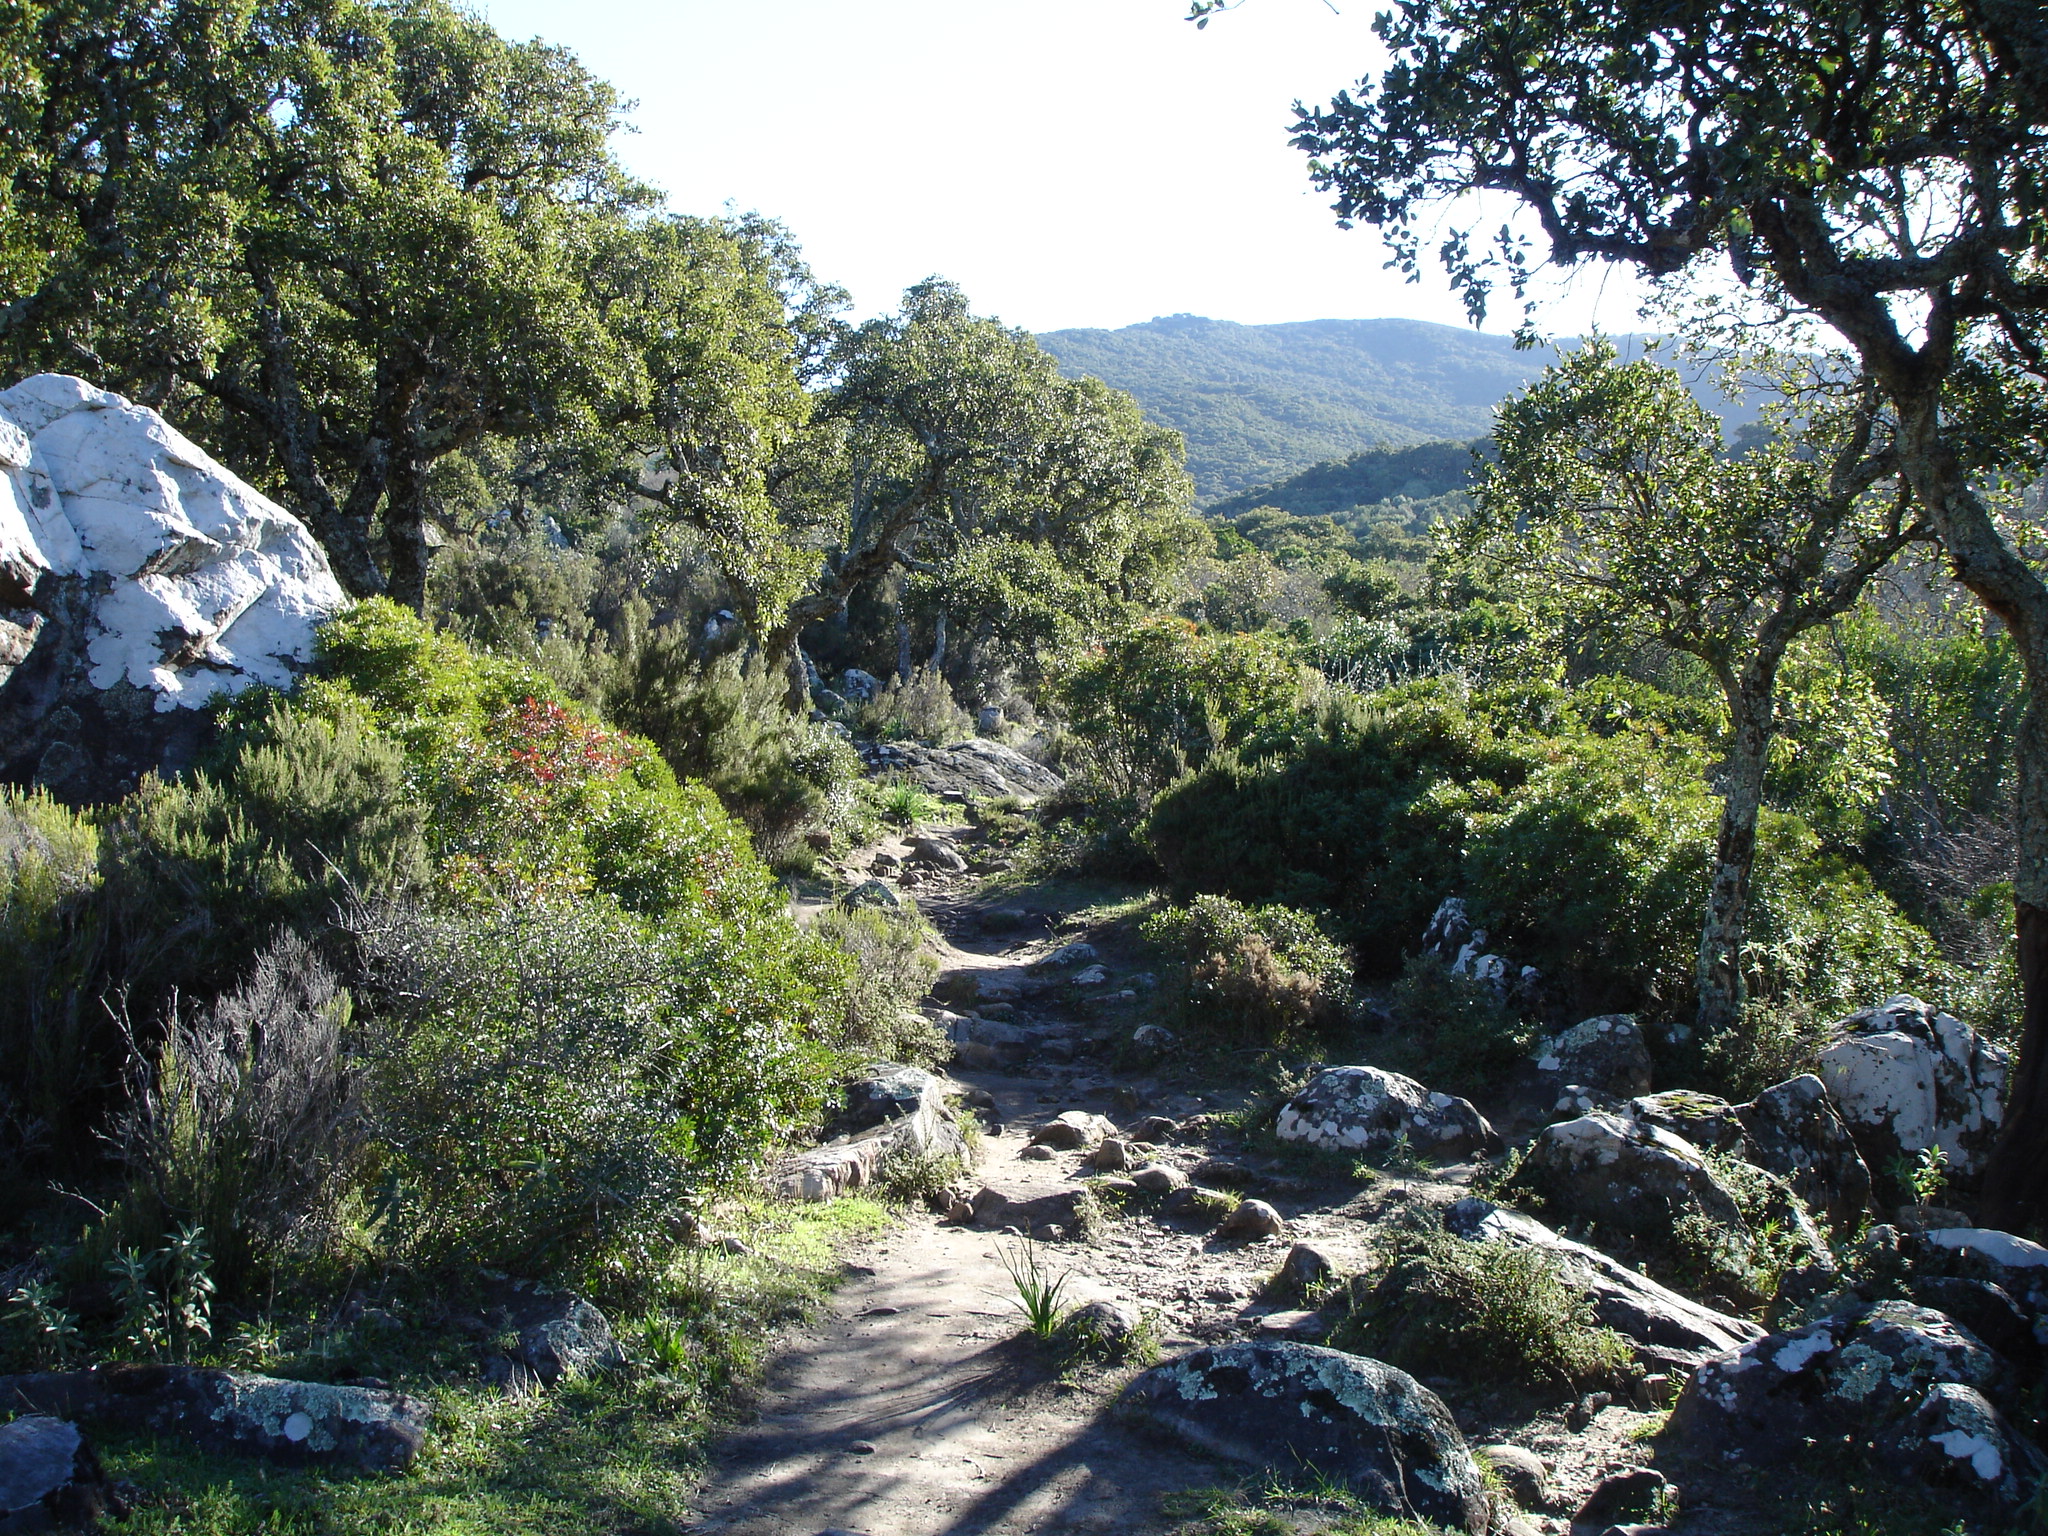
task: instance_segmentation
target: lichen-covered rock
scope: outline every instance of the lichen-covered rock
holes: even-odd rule
[[[1840,1231],[1852,1232],[1869,1210],[1873,1186],[1869,1171],[1849,1129],[1831,1101],[1821,1078],[1808,1074],[1775,1085],[1733,1111],[1747,1137],[1742,1155],[1758,1166],[1785,1178],[1795,1194]]]
[[[1921,1480],[1983,1511],[2010,1512],[2028,1500],[2048,1470],[2048,1458],[2019,1434],[1981,1391],[1960,1382],[1939,1382],[1929,1387],[1910,1416],[1888,1437],[1891,1467],[1910,1471]]]
[[[1546,1127],[1532,1143],[1516,1175],[1517,1183],[1535,1191],[1557,1212],[1653,1240],[1668,1234],[1676,1218],[1695,1210],[1725,1229],[1746,1225],[1735,1195],[1726,1188],[1694,1144],[1667,1130],[1612,1114],[1594,1113]]]
[[[1627,1101],[1617,1112],[1640,1123],[1670,1132],[1699,1147],[1747,1157],[1747,1136],[1735,1106],[1724,1098],[1691,1090],[1668,1090],[1660,1093],[1638,1096]]]
[[[837,905],[848,910],[867,908],[890,911],[902,910],[906,902],[897,890],[880,879],[870,878],[853,886],[839,896]]]
[[[912,842],[911,862],[944,873],[964,873],[968,868],[967,860],[950,840],[930,835],[916,837]]]
[[[1064,1111],[1050,1121],[1034,1130],[1030,1137],[1031,1144],[1047,1146],[1057,1150],[1082,1150],[1094,1147],[1107,1137],[1117,1135],[1117,1127],[1104,1116],[1082,1111]]]
[[[1983,1040],[1969,1026],[1917,999],[1903,995],[1840,1021],[1833,1030],[1840,1038],[1818,1055],[1817,1070],[1868,1167],[1887,1170],[1901,1156],[1910,1158],[1931,1147],[1940,1146],[1955,1177],[1968,1181],[1981,1173],[2000,1125],[2008,1066],[2007,1052]]]
[[[315,625],[347,604],[317,542],[298,520],[217,463],[154,412],[72,377],[44,373],[0,393],[0,780],[33,781],[74,802],[122,794],[144,770],[184,767],[207,740],[205,705],[256,685],[289,687],[313,658]]]
[[[870,1183],[889,1159],[902,1153],[965,1159],[968,1148],[955,1114],[934,1080],[915,1084],[918,1096],[912,1105],[890,1099],[906,1112],[836,1141],[783,1159],[769,1179],[770,1187],[783,1198],[811,1201],[829,1200]],[[919,1073],[921,1080],[932,1074]]]
[[[1701,1365],[1683,1391],[1670,1420],[1671,1433],[1683,1444],[1714,1456],[1766,1465],[1802,1456],[1812,1438],[1851,1432],[1864,1437],[1909,1418],[1936,1384],[1955,1383],[1995,1398],[2008,1379],[2002,1363],[1983,1343],[1943,1314],[1900,1301],[1830,1315],[1795,1331],[1766,1336]]]
[[[91,1445],[75,1425],[47,1415],[29,1414],[0,1426],[0,1531],[23,1531],[61,1527],[96,1529],[98,1520],[114,1505],[112,1490]]]
[[[928,1071],[901,1063],[883,1062],[870,1065],[861,1075],[846,1086],[838,1126],[846,1132],[858,1132],[924,1111],[943,1112],[946,1105],[946,1081]]]
[[[1293,1475],[1308,1471],[1342,1484],[1377,1512],[1428,1522],[1478,1536],[1487,1530],[1491,1506],[1471,1451],[1442,1400],[1405,1373],[1378,1361],[1317,1346],[1283,1341],[1234,1344],[1195,1351],[1150,1369],[1131,1383],[1121,1400],[1122,1410],[1140,1422],[1228,1460]]]
[[[551,1386],[561,1381],[623,1367],[627,1361],[607,1318],[593,1303],[573,1293],[525,1281],[508,1281],[495,1286],[484,1304],[487,1317],[494,1329],[516,1333],[517,1339],[512,1351],[486,1362],[485,1379],[514,1390]]]
[[[1651,1061],[1644,1034],[1632,1015],[1616,1014],[1592,1017],[1543,1042],[1532,1059],[1540,1077],[1560,1087],[1567,1084],[1581,1085],[1622,1098],[1647,1094],[1651,1087]]]
[[[1262,1200],[1248,1199],[1242,1201],[1218,1226],[1216,1235],[1224,1240],[1245,1241],[1277,1240],[1285,1236],[1285,1220],[1273,1206]]]
[[[1053,771],[998,742],[978,739],[945,746],[928,746],[910,742],[860,742],[855,745],[869,773],[901,777],[934,794],[973,798],[1013,797],[1029,803],[1063,788],[1064,780]]]
[[[1631,1343],[1639,1360],[1657,1369],[1690,1368],[1763,1336],[1764,1330],[1747,1320],[1729,1316],[1686,1298],[1590,1246],[1561,1236],[1535,1219],[1470,1196],[1446,1208],[1444,1222],[1451,1234],[1470,1240],[1502,1241],[1539,1249],[1555,1260],[1561,1281],[1589,1298],[1596,1322],[1619,1333]]]
[[[1377,1155],[1391,1150],[1403,1137],[1418,1155],[1458,1159],[1483,1150],[1498,1139],[1492,1128],[1469,1101],[1429,1090],[1408,1077],[1367,1066],[1340,1066],[1326,1069],[1281,1108],[1274,1129],[1279,1139],[1331,1150]]]
[[[196,1367],[127,1365],[0,1377],[0,1400],[12,1407],[117,1429],[175,1436],[205,1451],[253,1454],[287,1465],[324,1465],[364,1471],[395,1471],[410,1466],[423,1442],[430,1415],[426,1403],[395,1391],[283,1380],[242,1372]]]

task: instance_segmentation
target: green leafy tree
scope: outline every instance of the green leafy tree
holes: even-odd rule
[[[1723,806],[1698,955],[1699,1027],[1714,1036],[1733,1025],[1743,1002],[1744,916],[1774,732],[1779,672],[1794,641],[1853,608],[1871,579],[1921,530],[1900,487],[1886,482],[1893,458],[1867,387],[1843,402],[1822,401],[1804,436],[1785,430],[1752,452],[1727,458],[1717,420],[1693,400],[1676,373],[1649,361],[1618,364],[1612,346],[1597,343],[1573,355],[1500,411],[1496,433],[1499,458],[1481,480],[1478,511],[1459,534],[1469,556],[1496,582],[1587,630],[1656,642],[1700,659],[1719,687],[1727,709],[1726,755],[1719,782]]]
[[[1176,565],[1190,492],[1177,435],[1148,425],[1131,399],[1094,381],[1068,381],[1028,334],[972,314],[959,288],[933,278],[910,289],[899,312],[850,331],[833,355],[835,382],[820,404],[817,426],[779,475],[786,519],[824,547],[814,578],[765,632],[766,649],[788,665],[793,709],[809,697],[799,641],[805,627],[840,614],[855,591],[898,570],[919,578],[939,636],[946,634],[951,578],[957,576],[973,634],[987,641],[1013,625],[1012,639],[1067,632],[1054,615],[1119,616],[1115,603],[1152,600]]]
[[[1845,344],[1896,414],[1898,469],[1924,507],[1958,577],[2012,632],[2030,692],[2018,739],[2017,920],[2026,1023],[2005,1124],[1985,1182],[1991,1219],[2027,1225],[2048,1216],[2048,576],[2023,556],[1988,487],[1997,476],[2036,473],[2048,344],[2048,60],[2039,5],[2020,0],[1880,8],[1828,0],[1751,0],[1671,8],[1613,0],[1408,0],[1376,23],[1393,57],[1382,76],[1299,116],[1297,138],[1342,222],[1364,221],[1389,234],[1399,262],[1415,272],[1440,205],[1457,205],[1436,253],[1476,317],[1500,279],[1523,290],[1533,248],[1509,226],[1484,249],[1499,214],[1472,195],[1499,192],[1532,214],[1553,262],[1613,261],[1665,279],[1717,257],[1759,310],[1811,314]]]

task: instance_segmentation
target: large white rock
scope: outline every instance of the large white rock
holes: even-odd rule
[[[1492,1128],[1467,1100],[1432,1091],[1405,1076],[1369,1066],[1338,1066],[1325,1069],[1281,1108],[1275,1124],[1276,1137],[1336,1152],[1356,1151],[1369,1156],[1387,1152],[1403,1137],[1417,1155],[1444,1158],[1464,1157],[1485,1149],[1495,1138]]]
[[[1913,1157],[1931,1147],[1940,1147],[1952,1172],[1968,1180],[1981,1173],[2000,1125],[2009,1062],[2005,1051],[1981,1039],[1969,1026],[1915,998],[1901,995],[1840,1022],[1834,1029],[1842,1037],[1819,1055],[1816,1069],[1871,1169],[1885,1170],[1900,1156]]]
[[[45,373],[0,393],[0,462],[6,477],[0,496],[0,565],[47,576],[85,577],[94,592],[84,643],[92,685],[103,690],[123,682],[151,693],[157,711],[198,707],[256,684],[289,685],[312,656],[314,626],[348,601],[314,538],[301,522],[216,462],[153,411],[69,376]]]

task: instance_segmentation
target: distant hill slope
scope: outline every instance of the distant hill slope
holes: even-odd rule
[[[1198,497],[1205,504],[1288,476],[1320,461],[1341,460],[1365,448],[1480,438],[1490,431],[1494,405],[1530,381],[1553,356],[1548,350],[1516,352],[1508,339],[1451,326],[1397,319],[1331,320],[1253,326],[1180,314],[1114,330],[1082,329],[1047,332],[1037,338],[1069,375],[1092,375],[1134,395],[1152,418],[1185,434]]]
[[[1258,486],[1210,505],[1206,510],[1211,517],[1234,518],[1261,506],[1277,507],[1300,516],[1339,515],[1364,507],[1391,501],[1417,502],[1466,490],[1470,483],[1476,442],[1433,442],[1409,447],[1365,449],[1342,460],[1321,462],[1285,479]]]
[[[1178,314],[1114,330],[1074,329],[1042,333],[1036,338],[1070,376],[1091,375],[1134,395],[1151,418],[1184,433],[1199,503],[1209,504],[1371,448],[1473,440],[1490,435],[1494,407],[1529,382],[1578,339],[1561,337],[1556,346],[1517,352],[1509,339],[1458,327],[1401,319],[1328,320],[1254,326]],[[1701,399],[1733,425],[1755,415],[1705,389]],[[1646,337],[1613,337],[1624,358],[1639,355]]]

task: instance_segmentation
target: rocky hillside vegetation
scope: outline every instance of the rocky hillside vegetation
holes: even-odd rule
[[[1822,285],[1758,275],[1775,218],[1867,207],[1885,176],[1815,202],[1799,189],[1840,162],[1768,145],[1743,160],[1785,205],[1736,226],[1718,202],[1642,239],[1723,239],[1764,306],[1738,329],[1700,319],[1683,352],[1471,355],[1414,328],[1397,382],[1427,415],[1432,377],[1476,413],[1444,442],[1245,473],[1273,496],[1203,519],[1182,437],[936,277],[862,324],[775,221],[675,213],[613,153],[621,103],[571,56],[435,0],[111,3],[0,16],[16,111],[0,120],[0,1003],[0,1526],[145,1533],[1029,1531],[1985,1536],[2041,1523],[2048,1251],[2048,914],[2040,583],[2024,530],[2041,522],[2038,147],[2032,97],[1999,95],[1964,187],[2014,174],[1999,230],[1950,256],[2018,266],[1882,265],[1948,350],[1839,368],[1771,315],[1831,303],[1898,219],[1865,228]],[[1913,42],[1892,21],[1783,90],[1932,51],[1994,95],[2028,76],[1990,13]],[[1314,129],[1357,216],[1395,218],[1387,134],[1352,130],[1350,101]],[[1597,53],[1481,47],[1460,69],[1585,65],[1517,104],[1663,67],[1629,42]],[[1764,404],[1736,434],[1693,394],[1699,357],[1735,363]],[[1884,155],[1934,154],[1942,134],[1885,128]],[[1713,121],[1751,133],[1764,95]]]

